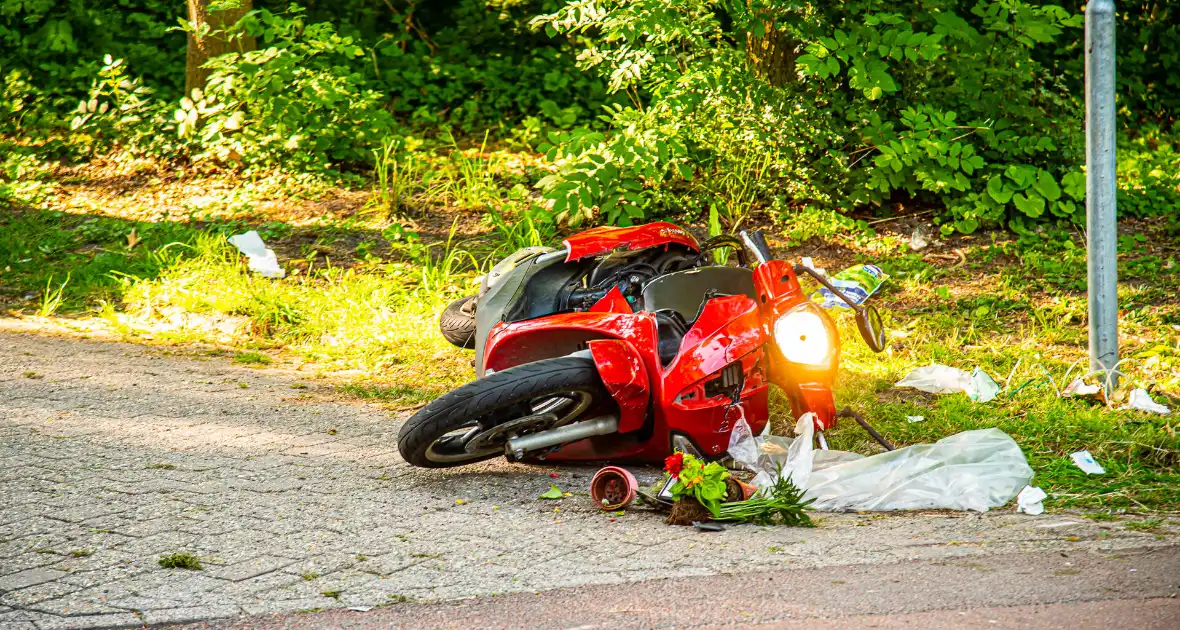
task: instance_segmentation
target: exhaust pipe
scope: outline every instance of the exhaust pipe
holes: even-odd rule
[[[618,432],[618,417],[613,414],[592,419],[578,422],[553,429],[532,434],[512,438],[507,441],[505,449],[505,456],[511,461],[517,461],[524,458],[527,452],[539,450],[595,436]]]

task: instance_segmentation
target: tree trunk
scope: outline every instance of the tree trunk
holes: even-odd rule
[[[245,52],[255,49],[256,43],[253,37],[241,37],[231,42],[231,33],[225,32],[247,13],[252,10],[252,0],[238,0],[237,7],[214,11],[208,9],[213,0],[188,0],[188,8],[189,20],[201,37],[192,32],[188,34],[186,62],[185,91],[190,95],[195,88],[204,89],[211,71],[202,67],[210,59],[231,52]]]
[[[772,20],[763,21],[765,35],[759,38],[752,33],[747,34],[747,58],[756,75],[776,87],[781,87],[797,79],[795,64],[799,42],[785,33],[777,30]]]

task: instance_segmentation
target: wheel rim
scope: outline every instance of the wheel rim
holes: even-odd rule
[[[481,418],[473,418],[470,422],[435,439],[425,453],[427,459],[440,463],[449,463],[477,459],[504,452],[505,445],[509,438],[552,429],[573,422],[593,404],[595,397],[588,391],[574,390],[537,397],[521,405],[513,405],[516,413],[505,416],[497,410]]]

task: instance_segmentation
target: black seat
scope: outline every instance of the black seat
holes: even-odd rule
[[[696,268],[660,276],[647,284],[643,291],[643,310],[656,314],[658,330],[658,350],[662,362],[666,367],[677,354],[683,337],[696,321],[709,298],[727,295],[744,295],[756,300],[756,296],[751,269],[713,266]]]

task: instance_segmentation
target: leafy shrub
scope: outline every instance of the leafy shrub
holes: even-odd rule
[[[568,133],[550,132],[549,142],[541,146],[548,159],[558,165],[557,172],[542,179],[538,184],[547,198],[554,200],[552,211],[555,219],[577,227],[583,220],[595,218],[592,211],[596,206],[607,223],[626,225],[648,218],[651,213],[651,189],[645,189],[644,183],[657,184],[674,174],[673,167],[684,166],[685,144],[677,136],[675,122],[633,109],[615,106],[604,119],[609,120],[618,132],[608,137],[600,132],[583,129]],[[691,175],[691,170],[685,167],[681,176]]]
[[[759,191],[750,182],[778,175],[794,198],[839,208],[880,204],[900,196],[947,207],[945,230],[971,232],[983,225],[1050,218],[1078,219],[1079,211],[1076,165],[1082,157],[1079,104],[1029,51],[1079,27],[1082,18],[1055,6],[1038,7],[1019,0],[984,0],[971,5],[953,0],[931,0],[903,16],[891,11],[884,0],[862,0],[805,8],[782,2],[729,3],[718,0],[607,2],[580,0],[534,22],[554,34],[597,33],[580,57],[583,67],[599,69],[612,89],[629,93],[650,129],[659,129],[661,143],[688,147],[686,166],[676,151],[654,160],[637,152],[615,160],[620,170],[631,168],[643,176],[642,190],[659,189],[670,166],[696,174],[693,191],[719,202],[731,227],[741,222],[758,196],[765,206],[770,190]],[[612,169],[564,168],[540,184],[558,214],[575,205],[582,214],[615,179]],[[766,79],[781,69],[760,67],[749,55],[768,38],[776,38],[795,74],[776,84]],[[639,193],[618,196],[621,211],[599,210],[607,221],[650,214]],[[634,138],[632,117],[622,110],[610,118],[618,136]],[[578,134],[570,134],[558,156],[586,153]]]
[[[171,148],[166,139],[172,133],[165,112],[166,104],[151,98],[152,91],[143,86],[141,78],[130,76],[123,60],[106,55],[103,60],[104,64],[93,81],[87,98],[79,102],[69,128],[74,132],[71,143],[93,154],[103,151],[120,142],[132,148],[142,149],[163,144]]]
[[[368,160],[370,153],[396,127],[393,118],[383,107],[381,94],[367,88],[365,80],[348,61],[365,56],[367,51],[350,37],[341,37],[330,23],[307,24],[294,4],[285,16],[264,10],[252,13],[242,20],[245,32],[270,45],[263,49],[214,57],[206,65],[214,70],[203,94],[198,90],[183,99],[176,114],[180,135],[194,138],[204,148],[204,153],[226,161],[252,163],[293,159],[306,165],[323,168],[335,162]]]
[[[1121,137],[1117,148],[1118,170],[1118,185],[1117,202],[1120,213],[1141,217],[1158,216],[1180,216],[1180,147],[1180,123],[1176,123],[1169,134],[1155,126],[1140,127],[1132,137],[1129,133]]]
[[[144,76],[147,84],[169,97],[178,96],[182,85],[185,50],[184,34],[175,30],[176,20],[186,14],[186,4],[169,0],[120,0],[116,2],[79,2],[75,0],[0,0],[0,64],[5,72],[18,71],[36,86],[44,99],[39,105],[46,110],[65,113],[86,94],[91,80],[102,68],[104,55],[124,60]]]

